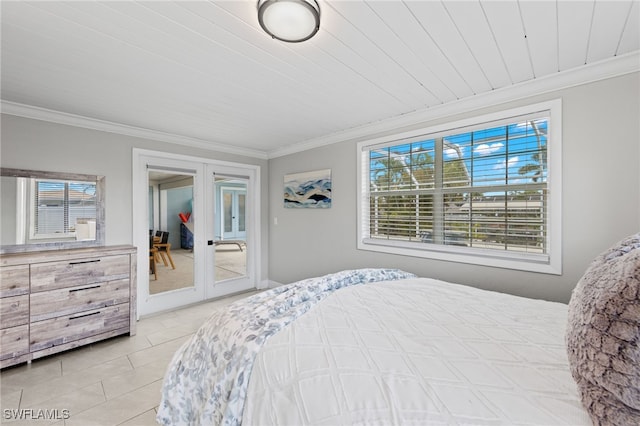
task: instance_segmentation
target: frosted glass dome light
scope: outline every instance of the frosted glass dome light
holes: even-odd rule
[[[258,19],[263,30],[276,39],[287,42],[301,42],[309,39],[315,35],[319,29],[320,21],[320,11],[318,3],[314,0],[259,0],[258,5]]]

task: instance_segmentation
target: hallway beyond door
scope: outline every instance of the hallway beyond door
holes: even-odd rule
[[[176,268],[166,267],[161,263],[157,264],[158,277],[156,281],[151,277],[149,288],[151,294],[174,290],[191,286],[193,282],[193,253],[189,250],[178,249],[171,251]],[[235,245],[221,245],[216,247],[216,261],[215,270],[216,278],[220,281],[240,277],[244,275],[246,270],[246,255]]]

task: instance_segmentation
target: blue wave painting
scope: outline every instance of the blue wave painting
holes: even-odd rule
[[[321,170],[299,173],[285,175],[284,180],[284,208],[330,208],[332,191],[331,184],[331,169]]]

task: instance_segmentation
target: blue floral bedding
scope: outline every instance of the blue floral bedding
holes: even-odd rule
[[[176,352],[165,376],[157,418],[158,422],[165,425],[240,425],[250,375],[255,357],[266,340],[339,288],[365,283],[410,278],[416,275],[395,269],[359,269],[345,271],[316,278],[307,279],[266,291],[234,303],[225,310],[217,312]]]

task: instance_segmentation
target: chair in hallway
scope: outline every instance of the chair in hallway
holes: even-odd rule
[[[246,248],[246,242],[243,240],[218,240],[214,241],[214,246],[223,245],[237,245],[240,251],[243,251],[243,246],[244,244]]]
[[[159,255],[161,256],[165,266],[169,266],[167,260],[171,263],[172,269],[176,269],[174,262],[171,255],[171,243],[168,243],[169,233],[165,231],[161,231],[160,242],[154,243],[154,247],[158,250]]]
[[[154,275],[154,279],[157,280],[157,273],[156,254],[158,253],[158,249],[154,246],[154,240],[153,235],[150,235],[149,240],[149,252],[150,272]]]

